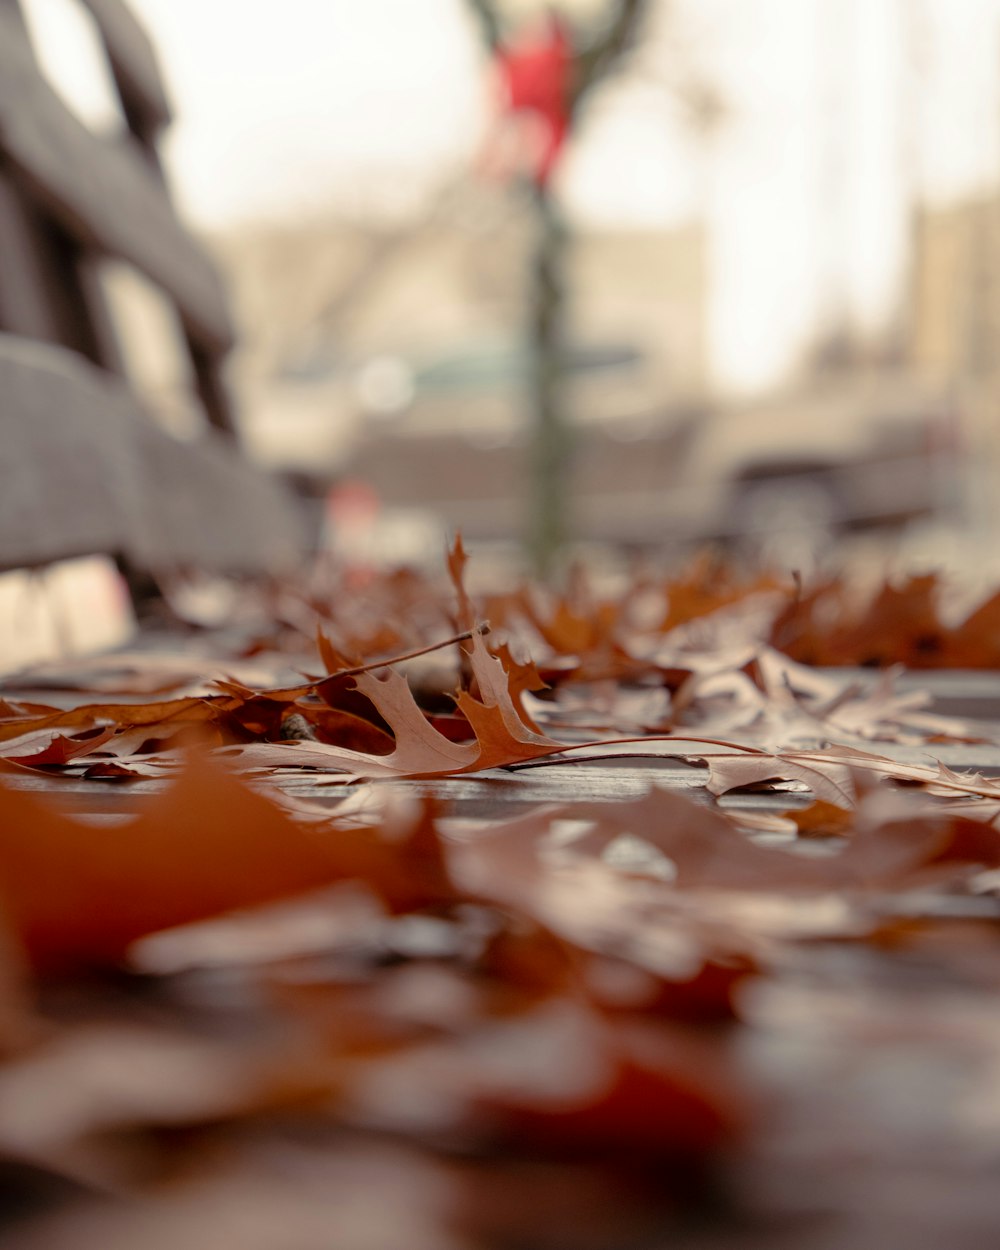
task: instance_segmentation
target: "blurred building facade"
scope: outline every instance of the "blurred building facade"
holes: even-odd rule
[[[945,208],[920,210],[915,216],[912,318],[912,350],[915,366],[940,378],[981,380],[997,374],[997,348],[1000,343],[1000,199],[992,195],[973,198]]]
[[[315,350],[356,363],[376,354],[432,350],[473,336],[510,331],[524,315],[525,253],[530,243],[530,221],[513,212],[498,221],[432,222],[399,232],[347,222],[243,231],[220,238],[217,249],[228,272],[244,336],[243,366],[259,378],[278,371],[304,353]],[[696,222],[671,230],[588,230],[575,236],[570,265],[575,337],[633,343],[653,359],[666,388],[687,394],[705,389],[707,369],[705,330],[707,299],[703,229]]]
[[[915,212],[911,302],[911,352],[914,369],[950,384],[969,454],[966,493],[967,525],[992,547],[1000,517],[997,484],[1000,474],[1000,200],[996,192],[981,194],[941,208],[925,208]]]

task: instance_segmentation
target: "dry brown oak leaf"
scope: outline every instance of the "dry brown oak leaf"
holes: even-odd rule
[[[389,755],[376,755],[324,743],[250,744],[230,749],[240,766],[253,768],[300,767],[327,769],[365,778],[419,777],[485,770],[564,751],[566,745],[535,730],[520,715],[511,695],[508,676],[500,660],[490,654],[480,633],[475,632],[470,642],[469,661],[481,698],[476,699],[466,690],[457,695],[456,702],[475,735],[475,742],[457,743],[448,739],[427,721],[402,675],[389,668],[382,677],[371,671],[355,676],[356,688],[370,700],[395,734],[395,748]]]

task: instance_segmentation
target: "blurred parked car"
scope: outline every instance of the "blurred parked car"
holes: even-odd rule
[[[320,343],[300,352],[269,376],[246,381],[243,398],[245,434],[252,454],[272,467],[335,473],[346,466],[357,444],[394,436],[445,437],[456,434],[473,446],[488,450],[527,441],[523,399],[532,364],[526,348],[513,337],[481,337],[437,352],[378,355],[360,363],[345,361]],[[587,424],[649,411],[661,387],[648,356],[631,344],[598,342],[570,346],[566,362],[574,421]]]
[[[526,344],[512,337],[495,336],[465,341],[439,352],[417,354],[412,357],[388,356],[370,361],[359,373],[358,392],[365,418],[366,436],[372,436],[374,423],[382,423],[385,432],[424,437],[457,433],[473,445],[489,448],[524,442],[527,436],[524,397],[531,378],[532,360]],[[650,355],[631,343],[598,341],[571,344],[566,350],[567,400],[576,423],[588,424],[637,415],[656,402],[662,384]]]
[[[571,470],[575,500],[573,531],[581,537],[638,545],[717,538],[762,547],[773,534],[829,534],[849,528],[891,524],[948,511],[956,503],[959,444],[957,416],[947,394],[900,373],[809,381],[782,393],[724,405],[690,401],[655,405],[646,393],[644,406],[629,408],[641,389],[619,384],[634,363],[625,351],[593,350],[580,353],[568,387],[577,440]],[[529,438],[521,395],[527,366],[523,355],[445,356],[413,372],[406,403],[383,419],[365,421],[349,468],[372,485],[386,506],[429,507],[470,538],[509,538],[521,532],[526,489],[524,450]]]
[[[722,533],[744,538],[805,529],[834,531],[895,524],[951,511],[958,501],[961,442],[957,409],[948,392],[898,372],[832,377],[715,413],[693,454],[690,471],[693,478],[713,487]]]
[[[400,362],[394,381],[398,403],[368,407],[348,470],[372,484],[388,507],[426,506],[436,509],[450,528],[459,528],[468,538],[515,538],[523,528],[526,471],[525,454],[531,436],[526,400],[532,363],[528,349],[512,339],[494,338],[456,345],[442,353]],[[705,410],[703,404],[679,402],[664,408],[662,366],[633,343],[600,341],[575,343],[567,350],[567,410],[572,419],[575,447],[570,470],[576,499],[582,504],[575,529],[586,527],[588,511],[618,504],[623,489],[662,495],[664,483],[674,481]],[[400,385],[405,368],[408,385]]]
[[[582,538],[642,546],[720,539],[765,552],[773,540],[801,549],[846,529],[897,524],[913,518],[946,515],[957,503],[961,445],[958,417],[948,394],[902,372],[831,375],[741,402],[715,403],[691,397],[664,403],[665,375],[643,351],[629,342],[576,342],[568,352],[567,406],[573,421],[575,446],[569,470],[574,494],[573,532]],[[248,443],[263,463],[293,472],[320,501],[330,484],[343,477],[367,482],[383,510],[427,510],[471,539],[511,539],[523,533],[529,435],[526,400],[531,356],[515,339],[475,338],[432,353],[378,356],[356,366],[313,351],[292,362],[245,401]]]

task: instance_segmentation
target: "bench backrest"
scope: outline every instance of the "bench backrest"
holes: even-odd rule
[[[280,568],[297,560],[304,536],[294,506],[280,489],[240,457],[234,418],[221,371],[234,337],[222,284],[206,253],[184,227],[173,208],[156,145],[172,114],[151,43],[122,0],[85,0],[110,66],[127,129],[119,136],[96,135],[67,107],[42,74],[19,0],[0,0],[0,567],[16,567],[101,549],[149,567],[192,564],[250,572]],[[100,271],[107,261],[125,262],[156,286],[175,312],[192,380],[210,429],[198,440],[179,443],[154,424],[126,378],[126,367]]]

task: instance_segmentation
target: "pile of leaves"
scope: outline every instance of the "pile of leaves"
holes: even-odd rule
[[[949,668],[994,670],[1000,668],[1000,591],[969,608],[960,608],[957,617],[949,609],[948,594],[940,576],[928,574],[908,577],[897,584],[886,580],[873,593],[860,598],[850,593],[842,578],[823,581],[803,592],[797,589],[775,618],[770,633],[770,643],[794,659],[812,665],[859,665],[873,667],[902,664],[910,668]]]
[[[767,1085],[747,1043],[767,1032],[753,1006],[816,949],[922,950],[971,976],[968,951],[995,943],[995,894],[1000,875],[1000,782],[945,760],[993,750],[990,728],[939,717],[889,673],[865,683],[802,666],[778,650],[814,647],[833,591],[804,592],[766,577],[745,582],[703,563],[670,584],[637,574],[620,594],[601,597],[579,576],[561,596],[528,587],[475,600],[466,590],[465,554],[457,543],[444,589],[407,572],[344,588],[276,589],[250,635],[126,655],[20,674],[0,703],[0,1187],[11,1247],[204,1245],[260,1246],[607,1247],[678,1239],[693,1210],[723,1221],[735,1202],[725,1183],[766,1141]],[[829,635],[846,654],[863,621],[901,621],[895,643],[926,653],[932,585],[883,591]],[[637,777],[652,756],[661,784],[598,801],[598,778]],[[961,631],[986,638],[990,605],[933,635],[957,657]],[[889,658],[889,624],[852,663]],[[895,597],[911,594],[926,611],[904,613]],[[548,802],[532,802],[537,777],[548,778]]]

